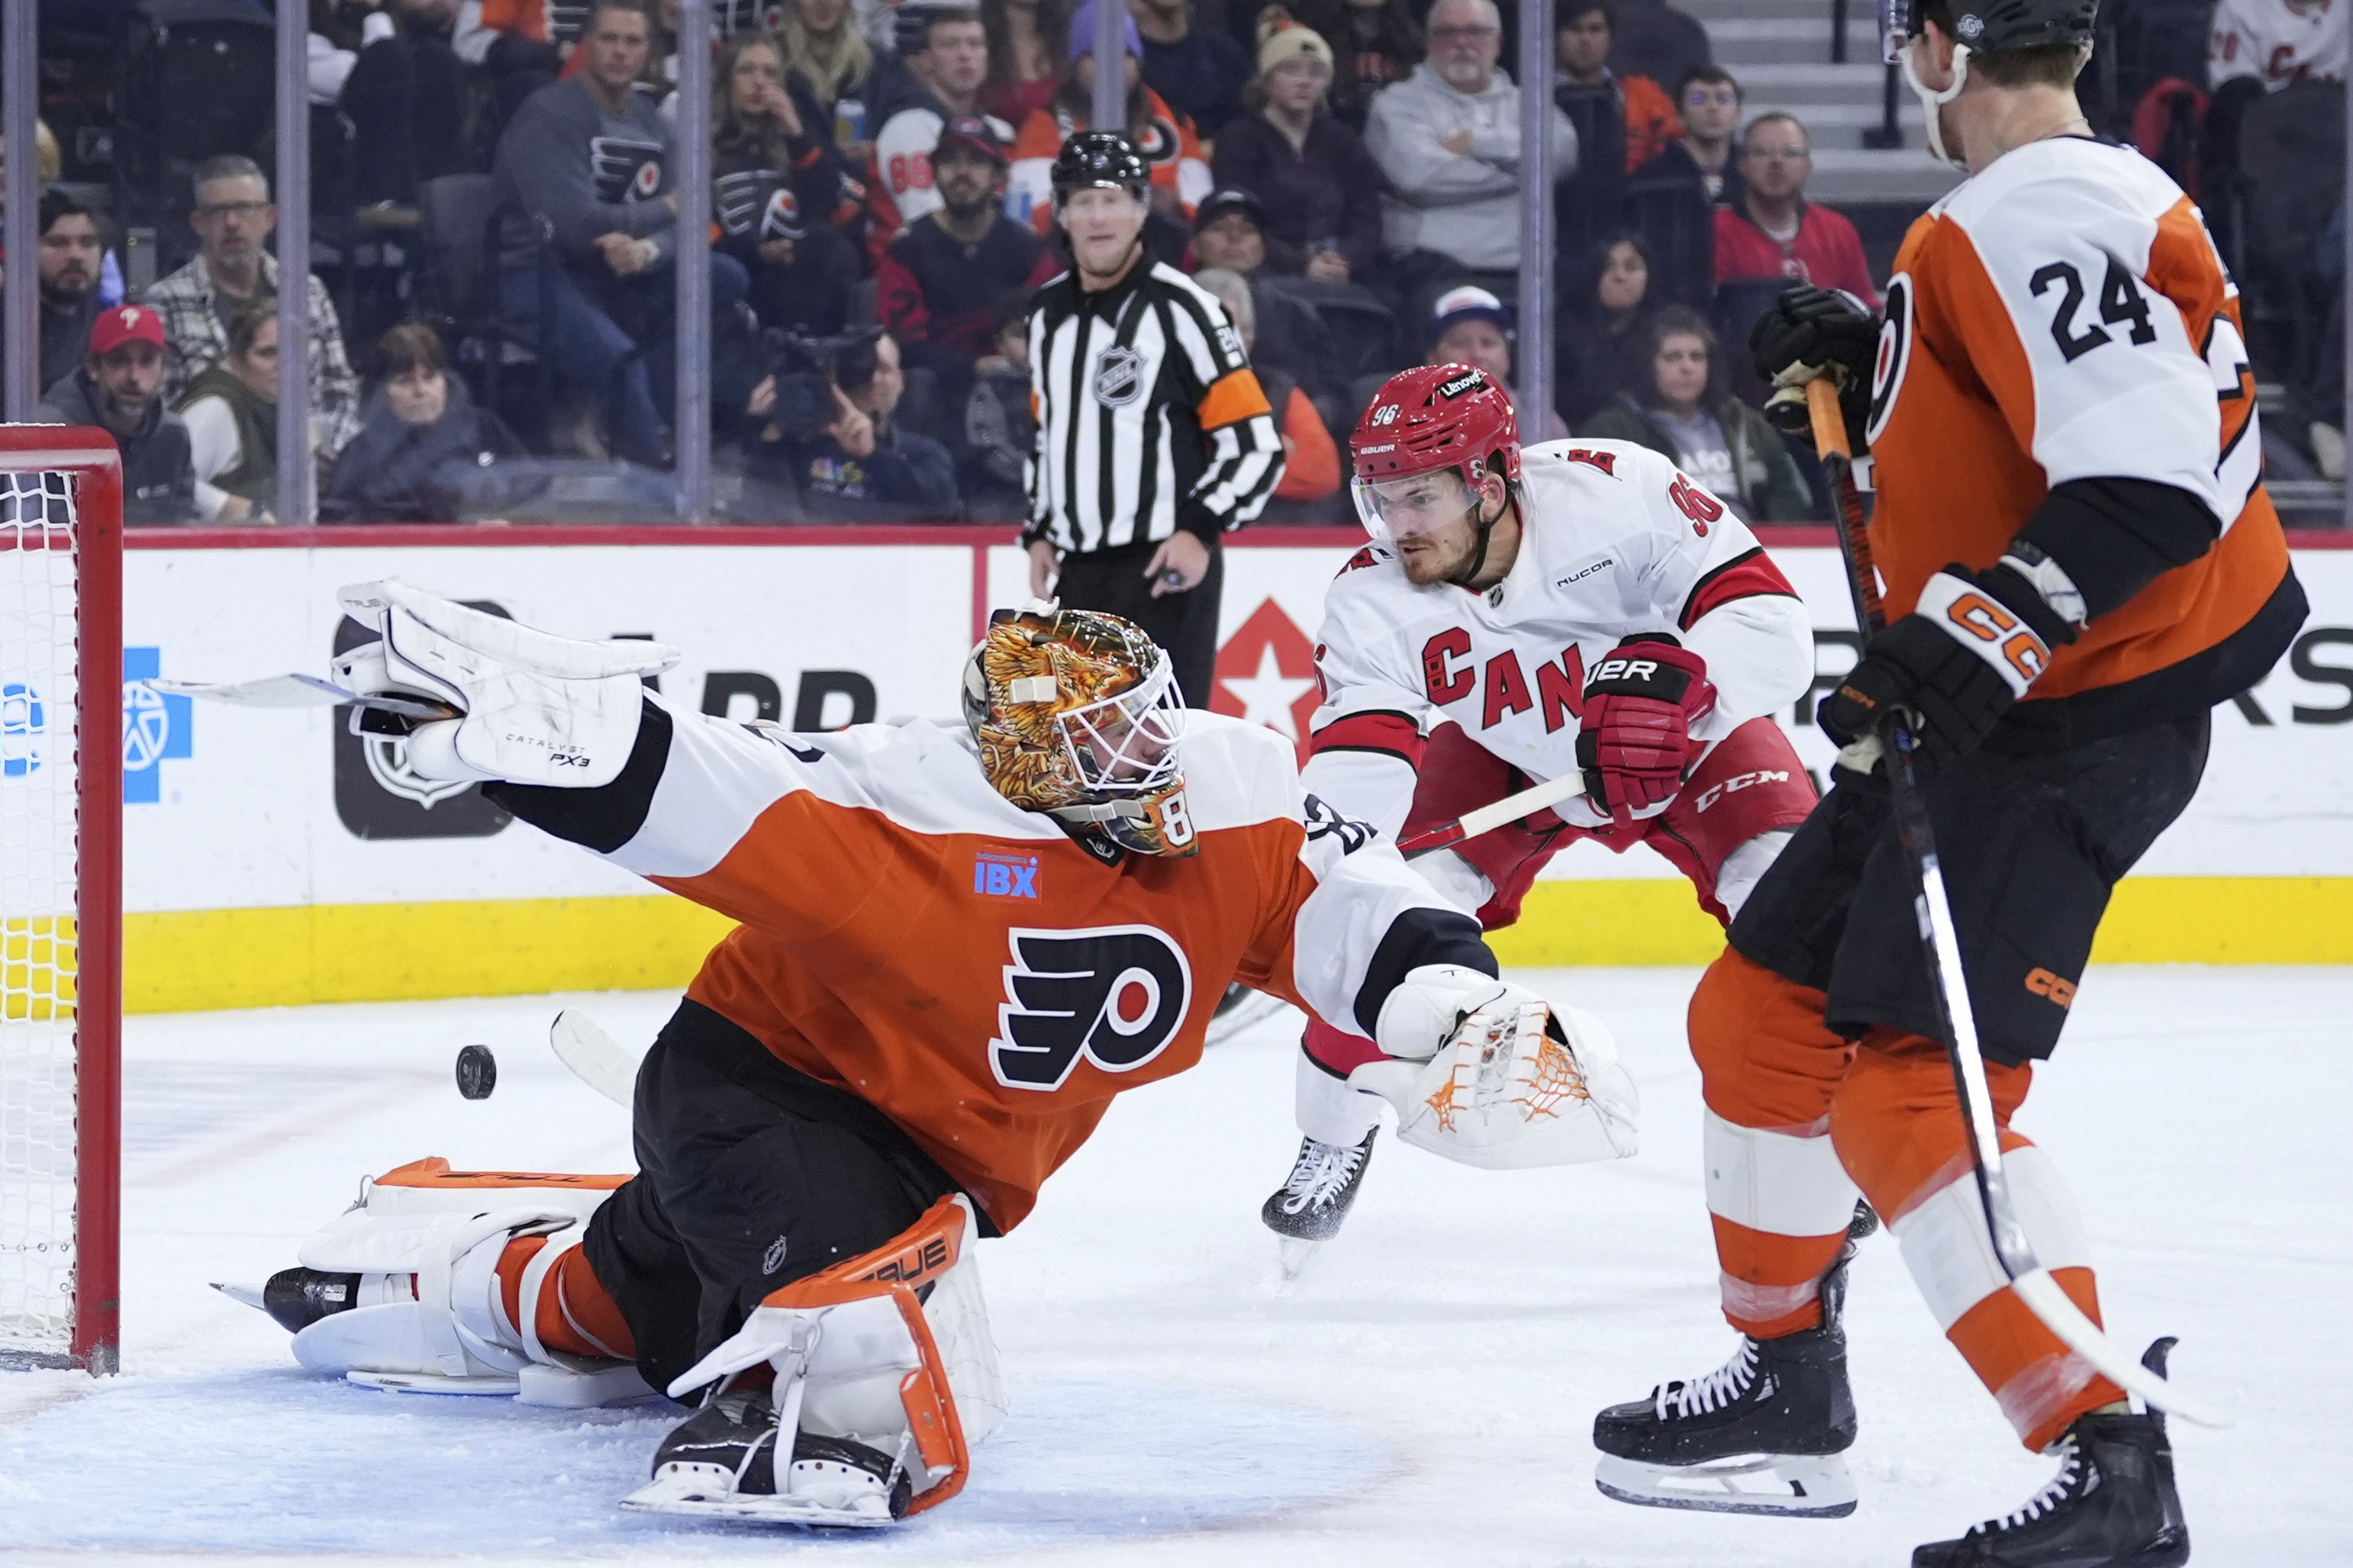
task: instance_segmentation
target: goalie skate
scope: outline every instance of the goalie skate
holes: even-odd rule
[[[1261,1221],[1278,1236],[1281,1267],[1285,1279],[1295,1279],[1323,1243],[1337,1234],[1357,1195],[1378,1131],[1377,1127],[1354,1146],[1323,1142],[1311,1136],[1303,1139],[1293,1166],[1283,1185],[1267,1199],[1261,1208]]]
[[[792,1457],[781,1469],[776,1463],[781,1426],[766,1391],[736,1391],[718,1394],[670,1434],[657,1454],[652,1479],[621,1500],[624,1509],[821,1528],[871,1529],[891,1525],[904,1517],[913,1500],[913,1482],[904,1464],[860,1442],[799,1432],[792,1445]]]

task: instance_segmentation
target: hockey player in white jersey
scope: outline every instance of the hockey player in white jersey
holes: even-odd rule
[[[1390,837],[1452,820],[1543,780],[1576,781],[1558,805],[1414,862],[1439,892],[1492,930],[1511,924],[1538,869],[1568,844],[1588,837],[1618,852],[1645,843],[1690,878],[1703,909],[1725,921],[1815,802],[1813,784],[1771,717],[1807,692],[1815,674],[1809,617],[1785,578],[1731,510],[1664,458],[1629,442],[1562,440],[1521,449],[1508,395],[1478,369],[1460,364],[1411,369],[1390,379],[1369,405],[1352,437],[1357,509],[1373,537],[1330,584],[1315,660],[1321,693],[1305,776],[1321,798]],[[1349,1076],[1379,1058],[1373,1047],[1311,1019],[1299,1064],[1297,1107],[1303,1140],[1291,1175],[1261,1209],[1293,1266],[1340,1227],[1367,1165],[1383,1101]]]

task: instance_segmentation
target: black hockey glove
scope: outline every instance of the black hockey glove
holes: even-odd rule
[[[1749,342],[1757,375],[1776,387],[1764,410],[1778,428],[1802,437],[1811,429],[1804,386],[1819,374],[1829,373],[1837,385],[1852,452],[1864,452],[1873,366],[1880,331],[1880,318],[1851,295],[1808,285],[1786,290],[1752,326]]]
[[[1818,705],[1817,721],[1823,731],[1843,749],[1873,735],[1898,711],[1910,716],[1922,767],[1929,772],[1973,752],[2051,662],[2052,644],[2074,642],[2078,628],[2052,607],[2034,584],[2006,562],[1982,573],[1952,563],[1924,584],[1916,608],[1875,637],[1842,683]]]

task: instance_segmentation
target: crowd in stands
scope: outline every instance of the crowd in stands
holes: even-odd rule
[[[1754,521],[1823,516],[1811,462],[1757,416],[1746,325],[1793,280],[1878,296],[1857,225],[1807,196],[1815,138],[1797,114],[1754,114],[1697,22],[1660,0],[1557,0],[1548,119],[1557,228],[1537,247],[1521,233],[1522,92],[1507,15],[1482,0],[715,0],[711,124],[679,124],[676,0],[310,0],[315,267],[306,279],[311,426],[320,515],[330,522],[521,516],[565,473],[673,464],[680,136],[708,135],[712,155],[710,395],[729,513],[752,521],[1015,519],[1032,428],[1026,325],[1029,292],[1065,266],[1046,173],[1066,137],[1092,126],[1097,3],[1122,4],[1125,127],[1154,171],[1147,246],[1223,300],[1275,408],[1291,464],[1270,520],[1345,520],[1347,432],[1378,381],[1409,363],[1464,362],[1513,376],[1520,276],[1551,257],[1554,399],[1519,415],[1525,437],[1630,439],[1667,453]],[[38,258],[44,417],[102,425],[124,445],[134,521],[257,521],[275,517],[279,268],[268,142],[174,146],[119,179],[64,178],[45,124]],[[2250,291],[2255,351],[2289,385],[2300,445],[2321,472],[2342,476],[2342,153],[2347,0],[2113,0],[2104,117],[2184,181]],[[142,0],[127,26],[208,26],[249,50],[269,38],[262,0]],[[2313,107],[2333,93],[2334,163],[2311,152]],[[133,222],[165,265],[126,276]],[[2132,75],[2170,47],[2183,64]]]

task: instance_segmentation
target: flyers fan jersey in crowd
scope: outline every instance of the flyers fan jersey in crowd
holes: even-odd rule
[[[2265,674],[2305,612],[2277,516],[2261,484],[2261,440],[2236,290],[2194,205],[2160,170],[2130,148],[2070,136],[2015,149],[1956,189],[1916,221],[1901,248],[1888,289],[1868,430],[1878,498],[1870,532],[1891,620],[1912,610],[1926,580],[1951,561],[1988,569],[2052,488],[2071,480],[2116,478],[2166,483],[2202,498],[2213,515],[2220,540],[2200,559],[2170,570],[2063,647],[1996,737],[2044,733],[2059,745],[2206,710]]]
[[[1473,921],[1442,905],[1388,846],[1303,793],[1288,742],[1266,729],[1198,711],[1185,714],[1178,749],[1200,850],[1190,858],[1098,857],[1041,815],[1013,806],[989,784],[967,732],[914,721],[805,736],[676,710],[649,695],[631,759],[615,783],[591,791],[493,785],[498,800],[526,820],[742,923],[712,951],[687,994],[754,1036],[789,1067],[882,1110],[1007,1231],[1029,1212],[1041,1182],[1088,1137],[1115,1093],[1191,1067],[1224,990],[1235,980],[1296,1002],[1343,1029],[1369,1034],[1381,1001],[1411,967],[1450,962],[1495,973]]]
[[[1429,732],[1450,719],[1475,743],[1535,782],[1574,774],[1587,672],[1631,634],[1663,631],[1702,656],[1718,693],[1715,709],[1691,726],[1694,739],[1715,743],[1746,721],[1792,703],[1814,679],[1810,624],[1801,603],[1746,527],[1723,503],[1659,454],[1630,442],[1593,440],[1535,444],[1522,450],[1522,546],[1507,576],[1480,595],[1450,584],[1414,585],[1390,547],[1376,543],[1359,551],[1327,590],[1315,669],[1324,704],[1314,713],[1307,785],[1393,836],[1407,816]],[[1572,826],[1599,827],[1610,821],[1580,795],[1554,808]]]

